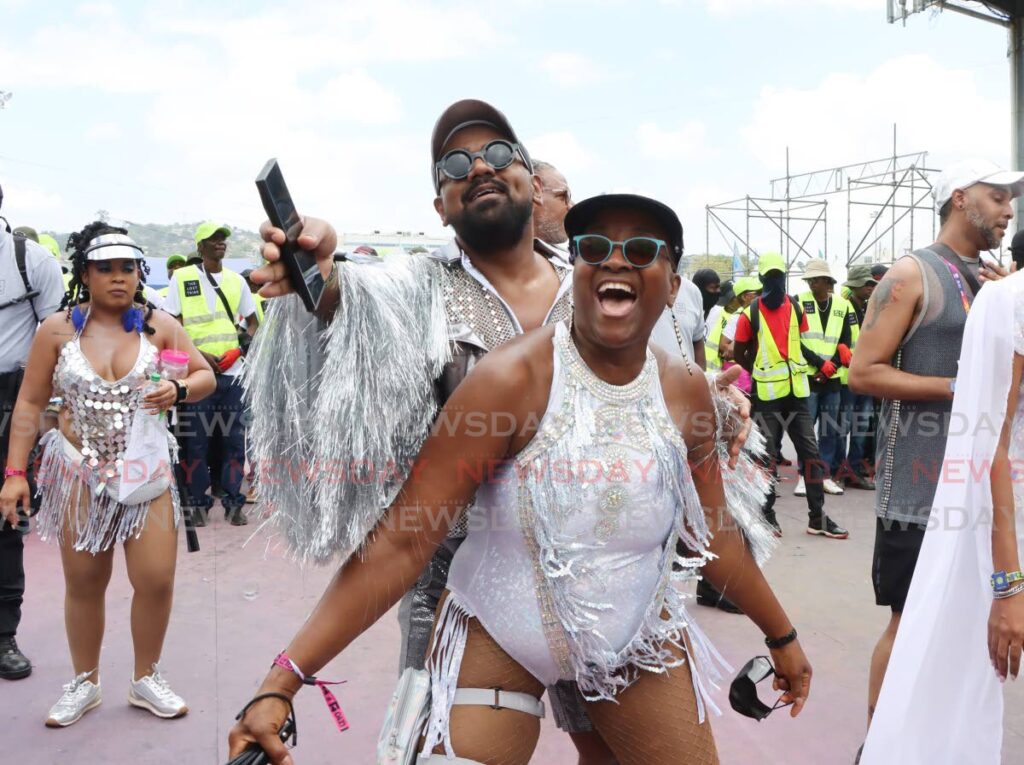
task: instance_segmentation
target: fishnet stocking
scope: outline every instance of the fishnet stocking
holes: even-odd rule
[[[484,765],[527,765],[537,744],[540,730],[540,719],[532,715],[508,709],[496,710],[486,706],[462,705],[452,707],[450,723],[451,741],[456,756],[478,761]],[[499,688],[505,691],[524,692],[539,698],[544,692],[544,686],[503,650],[474,618],[469,621],[466,649],[462,661],[457,684],[459,688]],[[434,752],[443,753],[443,746],[435,747]],[[439,614],[447,592],[438,607]]]
[[[692,683],[689,659],[685,664],[664,674],[641,672],[638,680],[625,690],[617,693],[615,702],[603,701],[588,703],[587,712],[597,730],[617,758],[620,765],[674,765],[683,761],[689,765],[718,765],[719,761],[709,720],[699,725],[695,693]]]
[[[615,702],[593,702],[587,704],[587,712],[600,736],[617,759],[619,765],[677,765],[680,761],[692,765],[720,765],[709,721],[699,725],[689,660],[665,674],[644,673],[627,689],[618,693]],[[453,750],[457,756],[477,761],[485,765],[527,765],[537,744],[540,728],[539,718],[509,709],[496,710],[483,706],[454,706],[451,711],[450,728]],[[498,645],[474,617],[469,622],[466,646],[457,683],[458,688],[491,688],[528,693],[539,699],[544,691],[544,686]],[[438,614],[447,596],[447,591],[439,603]],[[439,746],[432,751],[443,754],[443,747]]]

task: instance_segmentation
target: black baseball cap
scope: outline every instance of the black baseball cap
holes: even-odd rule
[[[1024,228],[1017,231],[1012,238],[1011,243],[1009,248],[1011,251],[1024,250]]]
[[[733,280],[726,280],[720,283],[720,296],[717,302],[717,306],[725,306],[734,299],[735,295]]]
[[[533,168],[529,153],[519,140],[507,118],[495,107],[481,100],[473,99],[465,99],[456,102],[447,107],[438,119],[433,129],[431,139],[431,173],[435,192],[439,192],[440,186],[435,166],[441,157],[441,153],[445,145],[452,136],[461,129],[475,125],[484,125],[490,127],[510,141],[518,145],[527,168],[532,175]]]
[[[640,210],[653,216],[665,228],[669,235],[668,243],[673,265],[677,266],[684,252],[683,227],[676,213],[669,207],[663,203],[647,197],[631,194],[605,194],[588,198],[577,203],[570,209],[565,219],[565,228],[571,244],[575,236],[583,233],[595,216],[607,209],[629,209]]]

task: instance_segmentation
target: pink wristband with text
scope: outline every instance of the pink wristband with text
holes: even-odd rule
[[[283,650],[275,659],[273,664],[285,670],[292,672],[299,677],[303,684],[316,686],[321,690],[326,704],[333,717],[339,732],[343,732],[350,727],[336,698],[327,686],[342,684],[346,681],[326,681],[320,680],[313,676],[306,676],[299,668],[297,664],[288,657]]]

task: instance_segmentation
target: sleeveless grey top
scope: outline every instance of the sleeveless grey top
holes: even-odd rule
[[[937,484],[941,472],[953,401],[885,401],[882,405],[876,449],[877,471],[876,515],[882,519],[925,524],[928,520]],[[917,262],[923,277],[922,311],[899,346],[893,366],[912,374],[924,376],[956,377],[966,319],[966,314],[957,285],[945,260],[936,253],[941,250],[955,260],[958,256],[943,245],[936,244],[909,255]],[[975,298],[967,280],[962,280],[968,302]],[[978,266],[967,265],[976,276]]]

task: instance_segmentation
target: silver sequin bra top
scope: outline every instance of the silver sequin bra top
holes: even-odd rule
[[[81,444],[80,450],[88,467],[95,473],[99,486],[103,486],[120,474],[132,419],[142,399],[142,391],[150,376],[158,371],[158,353],[156,348],[143,334],[139,334],[139,350],[135,364],[126,375],[115,381],[109,381],[97,374],[81,349],[80,333],[62,346],[53,377],[53,393],[64,398],[64,406],[70,417],[71,427]]]

